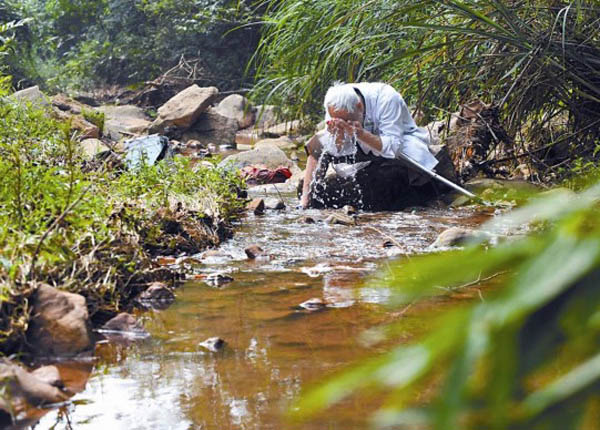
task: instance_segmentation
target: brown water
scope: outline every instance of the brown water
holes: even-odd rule
[[[269,212],[263,217],[248,216],[237,229],[235,238],[223,246],[218,254],[205,257],[202,264],[194,269],[198,275],[227,271],[235,281],[217,288],[200,281],[190,281],[177,291],[176,303],[166,310],[143,314],[142,318],[152,338],[128,346],[105,343],[98,345],[96,356],[98,361],[84,390],[73,398],[74,403],[44,416],[35,429],[220,429],[363,429],[376,401],[352,400],[312,421],[296,426],[281,418],[289,404],[307,384],[314,383],[364,356],[385,350],[386,345],[370,346],[364,342],[364,330],[402,318],[406,325],[399,341],[408,341],[427,329],[431,315],[462,300],[473,300],[470,293],[443,298],[403,312],[385,307],[389,292],[383,288],[360,288],[362,281],[379,267],[403,255],[424,252],[440,231],[452,226],[476,226],[489,216],[467,208],[455,210],[423,209],[398,213],[362,214],[358,226],[331,226],[323,223],[303,224],[297,220],[304,214],[323,220],[328,213],[319,211],[301,211],[289,207],[285,212]],[[215,353],[203,350],[197,343],[217,335],[227,342],[226,349]],[[254,261],[245,259],[244,247],[257,243],[271,255]],[[310,298],[321,298],[328,306],[313,313],[297,306]],[[403,247],[384,248],[385,234],[394,237]],[[297,200],[287,194],[286,201],[292,207]]]

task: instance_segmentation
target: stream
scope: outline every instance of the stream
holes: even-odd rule
[[[425,331],[431,314],[478,297],[481,291],[462,291],[400,311],[386,307],[389,291],[384,288],[361,288],[362,281],[379,268],[405,255],[425,252],[441,231],[453,226],[476,227],[492,215],[483,208],[438,209],[424,208],[395,213],[359,214],[358,226],[301,223],[300,218],[307,214],[318,221],[326,218],[328,211],[294,209],[298,199],[285,193],[286,211],[267,211],[264,216],[247,215],[235,228],[235,236],[217,251],[204,254],[201,264],[194,267],[197,279],[188,281],[177,290],[175,303],[167,309],[139,314],[151,338],[134,342],[98,343],[89,380],[82,363],[60,363],[61,373],[78,392],[69,404],[44,414],[33,429],[195,429],[216,430],[321,429],[344,430],[366,428],[369,414],[377,405],[377,400],[351,399],[308,422],[295,424],[285,421],[284,412],[305,386],[315,383],[363,357],[387,350],[389,343],[372,345],[364,334],[366,330],[402,319],[405,328],[400,337],[401,342],[409,341]],[[197,345],[214,335],[224,339],[227,345],[220,351],[210,352]],[[234,281],[217,287],[204,283],[202,276],[226,272]],[[243,249],[256,243],[270,255],[248,261]],[[319,298],[327,305],[323,310],[311,311],[298,306],[310,298]],[[385,235],[392,236],[402,247],[384,247]]]

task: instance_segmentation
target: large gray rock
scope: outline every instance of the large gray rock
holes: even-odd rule
[[[255,110],[246,98],[238,94],[232,94],[224,99],[216,106],[215,111],[219,114],[228,118],[236,120],[240,129],[249,127],[254,124],[255,116]]]
[[[92,343],[89,327],[88,314],[85,298],[80,295],[61,291],[41,283],[33,297],[32,317],[27,334],[28,343],[35,354],[43,356],[71,356],[89,349]]]
[[[151,123],[149,118],[145,114],[144,110],[136,106],[131,105],[113,106],[108,105],[97,108],[97,110],[105,114],[104,130],[104,134],[114,140],[119,140],[123,137],[129,138],[143,133],[149,128]]]
[[[183,139],[185,141],[194,140],[198,141],[203,145],[207,145],[211,143],[217,145],[235,145],[235,136],[238,129],[238,121],[221,115],[212,108],[201,114],[191,130],[184,134]]]
[[[270,169],[275,169],[281,166],[290,168],[291,169],[294,164],[281,149],[273,145],[266,145],[253,150],[239,153],[228,156],[218,165],[221,167],[226,167],[240,169],[250,165],[263,165]]]
[[[259,148],[268,145],[273,145],[283,150],[291,150],[295,149],[297,145],[287,136],[283,136],[278,138],[271,138],[263,139],[255,143],[255,148]]]
[[[272,105],[260,105],[256,107],[256,119],[255,128],[261,129],[265,129],[273,126],[278,123],[277,114],[277,108]]]
[[[201,88],[194,84],[173,97],[158,109],[158,116],[151,126],[150,133],[161,132],[168,126],[174,126],[180,129],[187,129],[191,127],[202,113],[206,111],[211,104],[218,93],[217,87],[209,87]]]
[[[34,86],[16,92],[11,95],[12,98],[18,101],[26,103],[31,103],[35,107],[41,108],[45,108],[50,107],[50,102],[47,96],[40,91],[38,86]]]

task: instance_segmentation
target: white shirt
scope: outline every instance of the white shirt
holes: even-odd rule
[[[363,128],[368,131],[380,137],[383,150],[379,151],[359,141],[357,142],[365,153],[371,153],[386,158],[396,158],[400,152],[431,171],[436,166],[438,162],[428,149],[429,141],[429,134],[426,129],[418,127],[414,121],[403,98],[394,88],[387,84],[381,83],[357,83],[351,85],[360,91],[365,99],[365,117]],[[325,116],[326,121],[331,119],[327,110]]]

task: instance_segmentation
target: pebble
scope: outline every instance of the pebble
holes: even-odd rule
[[[217,287],[234,281],[234,278],[226,274],[220,273],[213,273],[208,275],[204,278],[204,282],[212,286],[216,286]]]
[[[254,259],[265,254],[264,250],[259,246],[255,244],[249,246],[244,250],[246,254],[249,259]]]

